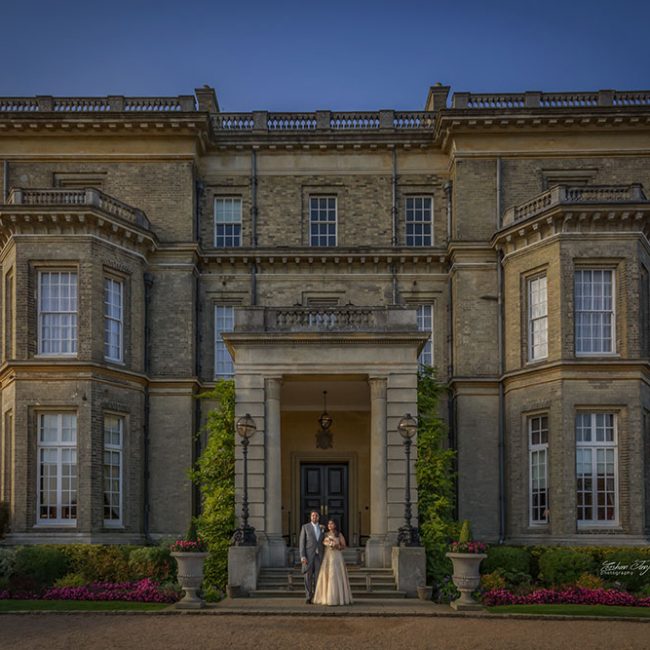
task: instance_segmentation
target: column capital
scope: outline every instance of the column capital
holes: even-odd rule
[[[281,388],[283,381],[281,377],[265,377],[264,381],[266,398],[267,400],[269,399],[280,400]]]
[[[370,394],[371,400],[378,399],[386,399],[387,379],[386,377],[369,377],[368,381],[370,388]]]

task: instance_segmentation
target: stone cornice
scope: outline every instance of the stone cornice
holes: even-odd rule
[[[95,236],[110,244],[115,244],[128,249],[145,258],[157,249],[158,243],[156,235],[149,230],[109,214],[94,206],[85,206],[9,205],[0,205],[0,248],[4,248],[10,239],[17,236],[53,236],[86,235]]]
[[[535,216],[512,224],[498,231],[492,238],[492,243],[495,248],[504,252],[506,258],[524,249],[553,237],[562,236],[597,236],[606,234],[609,238],[614,233],[622,235],[643,234],[647,240],[650,236],[650,203],[624,204],[603,204],[584,205],[558,205],[551,207]]]

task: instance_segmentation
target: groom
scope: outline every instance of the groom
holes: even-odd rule
[[[323,526],[319,525],[319,513],[313,510],[310,514],[310,522],[303,525],[301,529],[299,540],[299,549],[302,567],[302,571],[304,575],[306,598],[306,603],[311,603],[313,597],[320,568],[323,552],[323,546],[324,530]]]

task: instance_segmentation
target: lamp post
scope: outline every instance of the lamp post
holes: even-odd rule
[[[256,424],[252,417],[247,413],[236,421],[236,430],[241,439],[243,453],[244,469],[244,477],[242,511],[241,526],[235,532],[233,536],[233,544],[237,546],[255,546],[257,543],[254,527],[248,525],[249,512],[248,501],[247,457],[249,441],[256,431]]]
[[[405,524],[399,529],[398,538],[398,544],[401,546],[420,546],[419,537],[417,528],[411,526],[412,512],[410,490],[410,453],[412,440],[417,431],[417,422],[408,412],[400,421],[398,425],[398,430],[403,439],[405,449],[406,463],[405,509],[404,512]]]

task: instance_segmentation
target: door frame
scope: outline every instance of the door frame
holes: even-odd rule
[[[301,476],[300,471],[301,463],[348,463],[348,524],[349,528],[348,535],[350,539],[346,540],[350,546],[359,544],[358,474],[357,470],[358,464],[357,454],[354,452],[340,453],[324,451],[322,452],[291,452],[291,486],[290,505],[291,509],[290,534],[290,546],[297,545],[298,536],[301,526],[307,522],[300,521],[301,485]]]

